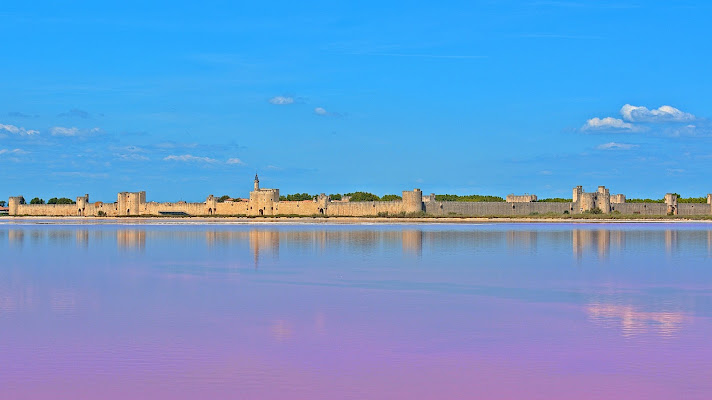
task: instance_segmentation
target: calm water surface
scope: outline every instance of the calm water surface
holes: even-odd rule
[[[187,399],[210,398],[269,399],[392,399],[396,398],[571,399],[712,399],[712,226],[703,224],[540,224],[335,226],[321,225],[103,225],[23,224],[0,221],[0,399]]]

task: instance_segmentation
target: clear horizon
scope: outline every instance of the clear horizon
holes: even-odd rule
[[[601,185],[632,198],[662,198],[667,191],[698,198],[712,191],[707,181],[712,135],[709,69],[712,5],[703,1],[598,3],[517,1],[395,5],[364,1],[357,5],[277,2],[257,4],[167,2],[98,4],[11,1],[1,9],[4,60],[0,63],[0,169],[3,173],[0,197],[75,197],[89,192],[91,200],[114,200],[117,192],[146,190],[149,201],[203,201],[207,195],[247,196],[256,170],[264,186],[286,193],[342,193],[363,190],[381,195],[419,188],[425,193],[498,195],[531,193],[541,197],[570,197],[572,188],[580,184],[589,192]]]

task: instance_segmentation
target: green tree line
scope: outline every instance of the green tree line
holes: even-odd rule
[[[441,195],[435,194],[435,201],[449,201],[472,202],[503,202],[506,200],[500,196],[480,195],[475,195],[477,194],[469,195],[439,194]]]

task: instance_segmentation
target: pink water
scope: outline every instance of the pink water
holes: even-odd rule
[[[336,226],[320,225],[88,225],[1,223],[0,228],[0,399],[337,399],[429,399],[452,398],[511,399],[712,399],[712,226],[673,224],[545,224]]]

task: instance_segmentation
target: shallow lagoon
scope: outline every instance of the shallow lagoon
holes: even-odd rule
[[[704,399],[712,392],[712,224],[634,224],[333,225],[121,224],[85,225],[4,222],[0,223],[0,390],[2,399],[309,398],[387,398]]]

